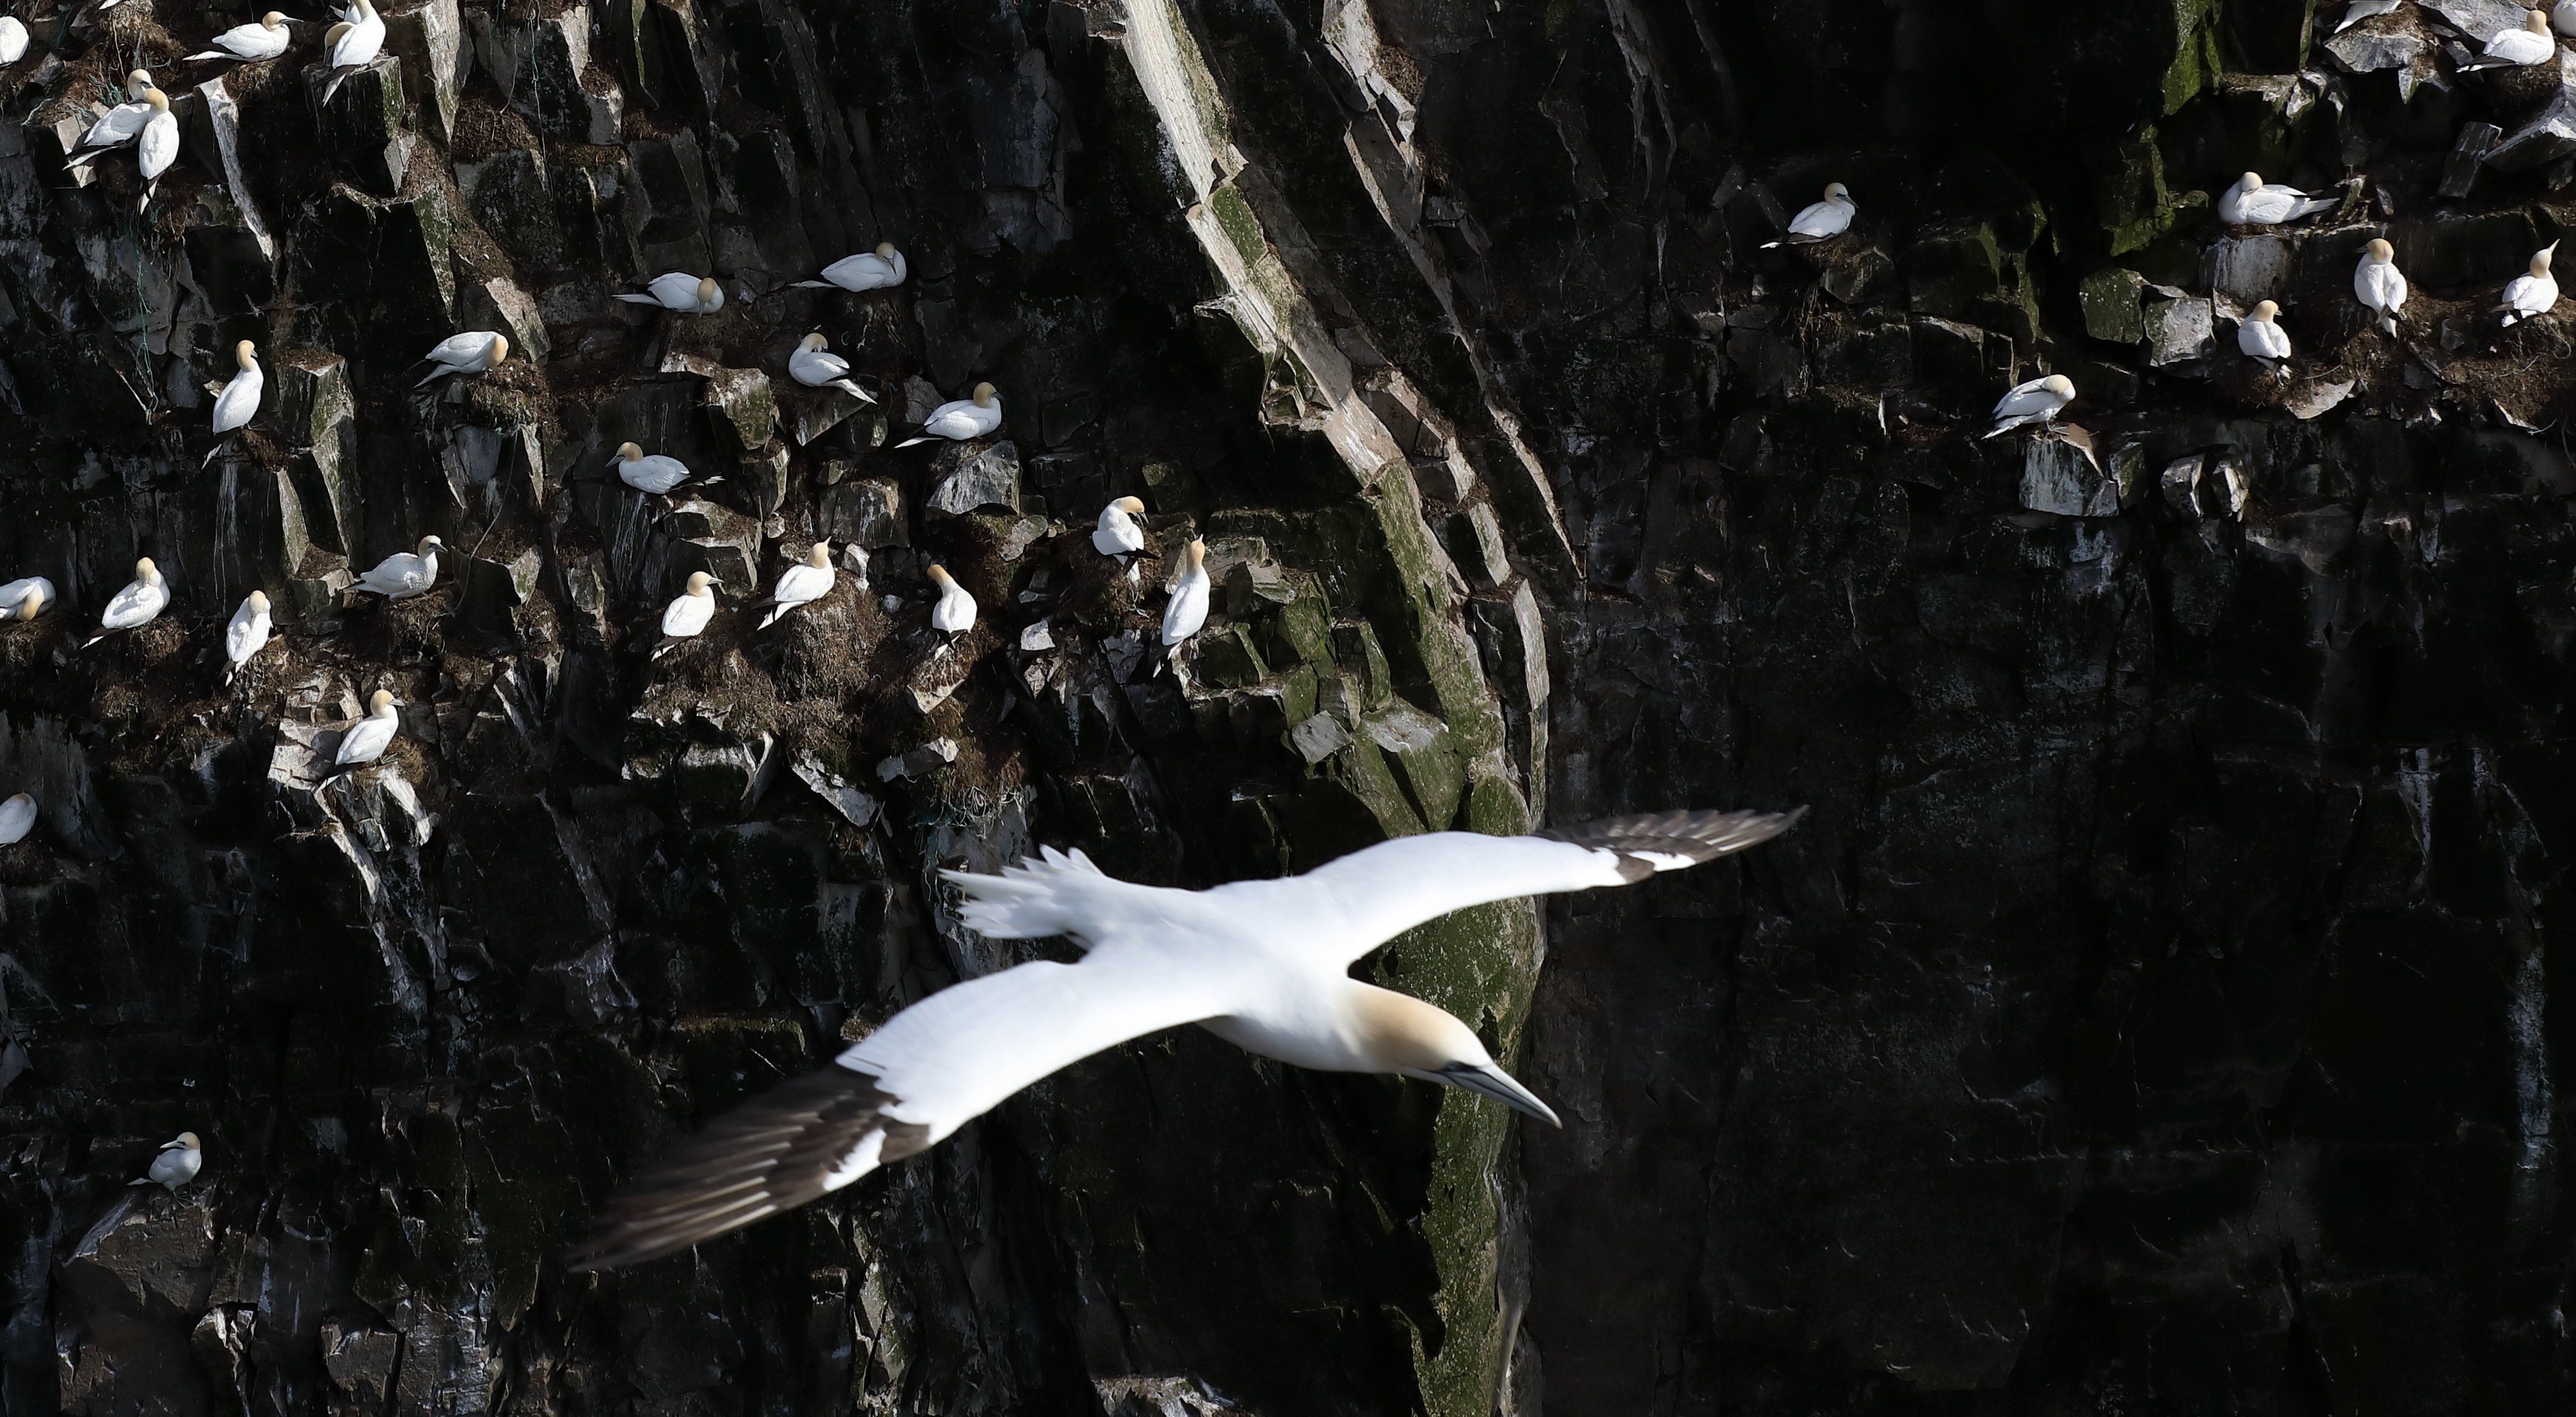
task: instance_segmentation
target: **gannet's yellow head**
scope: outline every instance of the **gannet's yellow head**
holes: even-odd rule
[[[255,613],[264,614],[268,613],[270,609],[270,601],[262,590],[253,589],[246,598],[248,603]]]
[[[2553,241],[2550,246],[2534,253],[2529,266],[2530,274],[2536,277],[2549,274],[2557,242]]]
[[[281,28],[287,18],[282,12],[272,12],[265,13],[260,22],[263,27],[272,31]]]
[[[1183,574],[1204,571],[1206,550],[1204,540],[1194,539],[1184,548],[1182,558]]]
[[[799,350],[809,352],[820,350],[826,347],[829,339],[822,333],[817,330],[800,339]]]
[[[164,1144],[163,1150],[177,1149],[194,1150],[202,1149],[198,1135],[190,1131],[182,1131],[171,1142]]]
[[[880,259],[891,261],[897,256],[897,249],[893,243],[881,241],[875,248],[875,253]]]
[[[720,308],[723,303],[723,294],[719,283],[712,277],[700,278],[697,288],[697,303],[703,308],[710,310]]]
[[[687,581],[686,594],[703,597],[710,595],[710,588],[714,583],[711,575],[703,571],[692,572]]]
[[[2251,312],[2251,319],[2261,323],[2269,323],[2275,320],[2279,311],[2277,303],[2269,299],[2258,302]]]
[[[159,585],[161,577],[152,558],[143,557],[138,559],[135,568],[135,575],[138,580],[148,584]]]
[[[805,563],[816,569],[829,569],[831,564],[831,554],[829,540],[818,540],[810,549]]]
[[[611,460],[612,464],[640,461],[644,455],[640,445],[631,441],[622,443]]]
[[[949,573],[941,565],[933,564],[927,570],[928,577],[944,591],[956,588],[956,583]]]
[[[1827,184],[1824,190],[1824,199],[1830,202],[1837,201],[1849,201],[1849,193],[1847,187],[1838,181]]]
[[[508,356],[510,345],[507,337],[496,333],[492,341],[486,365],[487,370],[497,367],[505,361]]]
[[[2366,248],[2368,256],[2373,262],[2384,264],[2393,261],[2394,251],[2393,245],[2383,238],[2374,238],[2368,243]]]
[[[2240,178],[2240,184],[2247,194],[2261,190],[2265,184],[2258,173],[2251,171],[2246,171]]]
[[[371,715],[378,717],[391,716],[395,699],[391,692],[380,688],[371,694],[369,702],[369,710]]]
[[[2074,384],[2070,378],[2061,374],[2048,376],[2041,382],[2044,388],[2064,399],[2072,399],[2076,392]]]
[[[148,71],[139,68],[126,75],[126,87],[130,101],[142,101],[144,94],[153,87],[153,80]]]
[[[417,554],[425,558],[430,556],[438,549],[444,546],[443,540],[435,534],[423,536],[417,546]]]
[[[11,617],[21,622],[30,621],[37,617],[43,607],[44,593],[40,586],[29,585],[22,594],[19,603],[11,613]]]
[[[1111,505],[1121,511],[1131,516],[1142,514],[1146,509],[1140,498],[1131,495],[1116,499]]]
[[[142,100],[152,109],[155,116],[166,114],[170,111],[169,101],[164,93],[156,88],[146,89]]]
[[[1554,1112],[1498,1066],[1472,1030],[1448,1013],[1416,998],[1355,982],[1350,993],[1356,1043],[1364,1056],[1385,1071],[1479,1093],[1532,1117],[1562,1126]]]
[[[2526,31],[2534,34],[2545,35],[2550,32],[2550,21],[2547,13],[2542,10],[2534,9],[2527,12],[2525,24]]]
[[[997,388],[989,382],[979,382],[973,390],[972,401],[979,407],[992,407],[997,394]]]
[[[248,372],[256,370],[255,358],[256,348],[254,342],[246,339],[237,343],[235,352],[238,366],[242,370]]]

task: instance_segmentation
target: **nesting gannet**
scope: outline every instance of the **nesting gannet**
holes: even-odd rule
[[[424,358],[437,366],[414,386],[419,387],[445,375],[487,372],[506,360],[509,346],[505,335],[490,331],[471,331],[451,336],[433,348]]]
[[[136,140],[153,111],[144,96],[153,90],[152,78],[147,71],[136,69],[127,76],[128,101],[109,108],[96,119],[66,161],[66,168],[78,167]]]
[[[1835,181],[1824,188],[1822,199],[1803,208],[1791,219],[1784,240],[1765,243],[1764,249],[1775,248],[1785,244],[1809,244],[1829,239],[1847,231],[1857,211],[1844,184]]]
[[[194,1132],[183,1132],[164,1144],[148,1167],[146,1175],[131,1184],[138,1185],[158,1184],[173,1192],[197,1176],[202,1166],[202,1153],[199,1139]]]
[[[327,106],[341,85],[351,74],[373,62],[381,52],[386,36],[386,25],[368,0],[355,0],[350,11],[353,17],[342,25],[335,25],[325,41],[332,77],[322,96],[322,103]]]
[[[1995,406],[1993,416],[1998,422],[1983,436],[1989,438],[2029,423],[2050,421],[2076,397],[2075,385],[2066,376],[2053,374],[2014,386]]]
[[[30,835],[37,813],[37,804],[32,795],[22,792],[0,802],[0,846],[13,845]]]
[[[875,398],[847,377],[850,367],[847,361],[827,351],[828,339],[819,332],[812,332],[802,339],[788,361],[789,372],[798,383],[810,387],[828,387],[837,389],[867,403],[876,403]]]
[[[58,598],[53,582],[41,575],[16,579],[0,585],[0,620],[16,622],[30,621],[52,607]]]
[[[711,620],[717,604],[712,593],[713,578],[705,571],[696,571],[689,576],[684,593],[674,598],[666,608],[661,620],[662,642],[651,651],[650,658],[657,658],[679,647],[681,643],[702,633]]]
[[[630,441],[622,444],[609,464],[616,467],[620,478],[626,485],[651,495],[666,495],[692,476],[690,469],[678,459],[660,454],[645,456],[639,444]],[[722,479],[710,478],[707,483],[718,482]]]
[[[2488,39],[2478,62],[2462,67],[2462,72],[2498,67],[2539,65],[2556,58],[2557,44],[2548,13],[2535,9],[2527,11],[2522,28],[2499,31]]]
[[[409,599],[425,594],[433,588],[438,572],[438,552],[443,546],[442,538],[428,534],[421,539],[415,552],[392,553],[359,577],[352,588],[381,595],[393,600]]]
[[[2403,0],[2352,0],[2336,26],[2334,33],[2339,33],[2360,21],[2394,12]],[[2572,0],[2561,0],[2562,5]]]
[[[180,151],[180,129],[166,96],[156,88],[145,93],[145,101],[152,111],[137,139],[138,170],[145,183],[145,191],[138,210],[147,208],[157,190],[157,180],[174,162]]]
[[[2559,287],[2550,269],[2557,241],[2533,254],[2527,274],[2514,278],[2504,287],[2501,325],[2508,327],[2522,320],[2549,313],[2559,299]]]
[[[12,65],[25,56],[31,37],[23,22],[13,16],[0,18],[0,66]]]
[[[2301,189],[2275,184],[2266,184],[2259,174],[2248,171],[2221,194],[2216,208],[2221,222],[2232,225],[2269,225],[2289,222],[2339,206],[2341,197],[2312,197]]]
[[[248,594],[228,624],[225,636],[226,665],[224,683],[229,685],[247,661],[270,642],[272,626],[269,600],[262,591],[255,589]]]
[[[2356,267],[2354,285],[2357,298],[2367,308],[2379,314],[2384,332],[2393,338],[2398,332],[2397,317],[2408,296],[2407,282],[2395,264],[2393,246],[2385,239],[2375,238],[2368,243],[2365,254]]]
[[[97,643],[111,633],[141,626],[158,617],[169,602],[169,594],[164,579],[150,557],[138,558],[135,568],[135,579],[115,594],[100,617],[101,633],[84,643],[84,648]]]
[[[1175,645],[1195,634],[1204,624],[1209,611],[1211,584],[1205,564],[1205,546],[1203,540],[1194,539],[1183,550],[1180,576],[1166,609],[1161,628],[1161,643],[1167,647]]]
[[[828,541],[816,541],[804,561],[783,571],[774,584],[769,602],[773,607],[756,628],[766,628],[797,607],[822,598],[830,592],[836,580]]]
[[[951,636],[961,635],[972,629],[978,616],[978,604],[975,598],[940,565],[934,564],[928,568],[928,576],[939,589],[939,595],[931,610],[930,623],[933,629]]]
[[[1145,546],[1144,530],[1134,519],[1146,509],[1141,500],[1131,495],[1112,500],[1101,512],[1092,539],[1096,550],[1106,556],[1120,556],[1141,552]]]
[[[1082,853],[1047,850],[998,875],[941,874],[965,894],[965,925],[996,940],[1068,935],[1086,952],[1078,964],[1035,961],[955,985],[912,1005],[818,1071],[793,1079],[721,1117],[631,1182],[608,1203],[591,1238],[570,1258],[575,1268],[606,1269],[651,1260],[813,1200],[883,1165],[927,1149],[1021,1089],[1093,1053],[1166,1028],[1194,1023],[1254,1054],[1315,1070],[1391,1074],[1468,1090],[1553,1125],[1553,1111],[1503,1070],[1467,1025],[1431,1004],[1351,978],[1349,967],[1399,932],[1469,906],[1533,895],[1620,886],[1743,850],[1786,831],[1798,814],[1678,812],[1602,820],[1541,836],[1503,837],[1447,832],[1401,838],[1344,856],[1296,878],[1239,881],[1201,892],[1145,886],[1106,877]]]
[[[712,278],[702,278],[680,272],[671,272],[655,277],[648,285],[648,294],[620,293],[616,298],[623,302],[654,305],[680,313],[710,314],[720,311],[726,302],[719,282]]]
[[[938,438],[965,441],[987,436],[999,428],[1002,412],[995,386],[987,382],[976,384],[971,399],[943,403],[923,422],[921,433],[895,445],[898,449]]]
[[[393,694],[380,688],[371,695],[368,715],[357,721],[343,732],[334,760],[334,770],[355,768],[380,759],[394,740],[400,722]]]
[[[210,423],[217,442],[204,461],[210,464],[221,449],[228,434],[248,424],[257,412],[264,389],[264,376],[255,358],[255,345],[251,340],[237,342],[235,350],[238,370],[215,400]]]
[[[242,61],[258,61],[276,58],[288,49],[291,38],[287,17],[280,12],[265,13],[258,22],[234,27],[215,36],[210,42],[214,48],[187,56],[185,62],[213,60]]]
[[[904,257],[891,242],[880,242],[872,253],[855,254],[834,262],[822,270],[820,279],[797,282],[796,288],[839,288],[856,294],[900,285],[907,277],[908,267]]]
[[[2283,377],[2287,377],[2286,363],[2292,356],[2292,347],[2288,335],[2277,322],[2278,304],[2268,299],[2258,303],[2239,323],[2238,342],[2242,353],[2265,363]]]

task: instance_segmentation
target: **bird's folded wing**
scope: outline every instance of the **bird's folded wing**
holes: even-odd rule
[[[1308,917],[1328,927],[1306,932],[1317,945],[1353,961],[1404,930],[1464,907],[1527,896],[1630,884],[1658,871],[1688,867],[1754,846],[1787,830],[1804,812],[1691,811],[1607,818],[1531,836],[1508,837],[1449,832],[1402,838],[1355,852],[1288,881],[1247,883],[1210,892],[1211,897],[1249,888],[1261,894],[1294,892],[1304,897]],[[1283,899],[1265,908],[1296,914],[1296,903]]]
[[[724,1115],[645,1171],[610,1200],[591,1237],[568,1257],[574,1268],[608,1269],[656,1258],[813,1200],[888,1162],[917,1152],[1025,1086],[1101,1049],[1155,1031],[1230,1011],[1221,975],[1141,962],[1030,963],[932,994],[841,1055],[834,1065],[783,1084]]]

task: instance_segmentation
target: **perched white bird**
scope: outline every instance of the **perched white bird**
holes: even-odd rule
[[[1031,962],[955,985],[907,1008],[820,1070],[789,1081],[717,1120],[623,1188],[570,1262],[577,1269],[609,1269],[653,1259],[803,1204],[940,1141],[1021,1089],[1103,1048],[1191,1022],[1248,1051],[1307,1069],[1392,1074],[1470,1091],[1553,1125],[1553,1111],[1501,1068],[1469,1026],[1426,1002],[1350,978],[1349,967],[1395,934],[1462,908],[1531,895],[1620,886],[1746,849],[1786,831],[1798,814],[1676,812],[1602,820],[1536,837],[1437,832],[1381,843],[1292,878],[1242,881],[1199,892],[1139,885],[1108,878],[1081,853],[1050,850],[999,875],[941,874],[965,894],[965,925],[996,940],[1068,935],[1086,952],[1079,963]]]
[[[1209,611],[1211,584],[1205,564],[1205,546],[1203,540],[1194,539],[1183,549],[1181,574],[1166,609],[1161,628],[1161,643],[1167,647],[1175,645],[1195,634],[1203,626]]]
[[[136,140],[153,111],[144,96],[154,89],[149,71],[138,69],[127,75],[128,102],[110,107],[94,121],[66,162],[67,167],[78,167]]]
[[[2279,307],[2275,301],[2265,300],[2258,303],[2239,323],[2238,344],[2243,354],[2264,362],[2283,377],[2287,376],[2286,362],[2292,357],[2292,347],[2288,335],[2277,322]]]
[[[618,469],[619,478],[627,485],[650,495],[666,495],[691,477],[690,469],[678,459],[660,454],[645,456],[639,444],[628,442],[621,444],[617,453],[609,462]],[[706,479],[708,483],[722,479]]]
[[[223,681],[229,685],[247,661],[270,642],[272,627],[270,603],[264,592],[254,589],[246,597],[227,626],[225,638],[226,668]]]
[[[713,278],[701,278],[678,271],[658,276],[649,282],[647,294],[621,293],[616,298],[623,302],[653,305],[681,313],[711,314],[723,309],[725,298],[720,284]]]
[[[2558,0],[2551,13],[2552,28],[2562,36],[2576,37],[2576,0]],[[2364,0],[2364,3],[2375,3],[2377,0]]]
[[[922,423],[922,433],[895,445],[900,449],[937,438],[966,441],[989,435],[1000,427],[1002,412],[995,386],[986,382],[977,384],[970,399],[943,403]]]
[[[487,372],[506,360],[509,347],[507,337],[492,331],[472,331],[451,336],[433,348],[424,358],[436,366],[414,386],[419,387],[445,375]]]
[[[2053,374],[2017,385],[1998,401],[1992,415],[1998,422],[1983,436],[1989,438],[2029,423],[2050,421],[2076,397],[2075,385],[2066,376]]]
[[[2387,240],[2375,238],[2368,243],[2365,254],[2355,270],[2354,287],[2359,302],[2380,316],[2383,331],[2393,338],[2398,332],[2397,318],[2407,298],[2409,286],[2394,262],[2394,248]]]
[[[1145,533],[1134,518],[1145,510],[1141,500],[1131,495],[1112,500],[1101,512],[1092,539],[1095,549],[1105,556],[1118,556],[1140,552],[1145,548]]]
[[[2333,32],[2339,33],[2360,21],[2394,12],[2403,0],[2352,0]],[[2576,3],[2576,0],[2561,0],[2561,4]]]
[[[157,180],[174,162],[180,151],[180,129],[166,97],[158,88],[147,91],[144,99],[151,111],[137,140],[138,171],[147,186],[138,211],[147,207],[157,191]]]
[[[1765,243],[1765,250],[1787,244],[1809,244],[1829,239],[1847,231],[1856,213],[1856,207],[1843,183],[1835,182],[1825,186],[1822,200],[1802,208],[1790,221],[1784,240]]]
[[[2259,174],[2248,171],[2221,194],[2216,208],[2221,222],[2231,225],[2266,225],[2283,223],[2335,208],[2341,203],[2341,197],[2312,197],[2301,189],[2275,184],[2267,185]]]
[[[0,619],[21,622],[30,621],[54,606],[58,593],[49,579],[41,576],[29,576],[0,584]]]
[[[0,18],[0,66],[12,65],[25,56],[31,37],[23,22],[12,16]]]
[[[828,339],[818,331],[804,336],[788,361],[789,374],[799,383],[806,386],[835,388],[864,402],[875,403],[874,397],[847,377],[850,367],[847,361],[827,351]]]
[[[115,594],[100,617],[101,633],[85,643],[83,648],[94,645],[111,633],[141,626],[158,617],[168,603],[169,595],[164,579],[151,558],[145,557],[137,560],[134,580]]]
[[[2499,31],[2490,38],[2483,49],[2480,62],[2463,66],[2462,72],[2498,67],[2539,65],[2554,59],[2557,53],[2557,40],[2552,31],[2550,16],[2542,10],[2527,10],[2523,28]]]
[[[160,1184],[172,1193],[197,1176],[202,1166],[202,1154],[199,1139],[194,1132],[183,1132],[164,1144],[148,1167],[146,1176],[132,1183],[136,1185]]]
[[[702,633],[711,620],[717,604],[712,593],[713,578],[703,570],[689,575],[684,593],[670,601],[661,619],[662,642],[651,651],[650,658],[657,658],[679,647],[681,643]]]
[[[959,635],[971,630],[977,620],[978,604],[975,598],[951,577],[941,565],[933,564],[928,569],[927,575],[939,589],[939,595],[931,610],[930,623],[933,629],[952,636]]]
[[[873,253],[854,254],[832,263],[820,273],[822,279],[797,282],[796,288],[839,288],[856,294],[900,285],[907,278],[908,268],[904,257],[891,242],[880,242]]]
[[[32,830],[37,813],[37,804],[32,795],[22,792],[0,802],[0,846],[13,845],[27,837]]]
[[[783,571],[775,582],[769,602],[773,607],[756,628],[766,628],[797,607],[822,598],[831,591],[836,579],[828,541],[817,541],[810,549],[806,560]]]
[[[326,107],[349,76],[373,62],[380,55],[386,36],[386,27],[369,0],[355,0],[350,9],[351,19],[332,27],[325,42],[332,77],[323,94],[322,102]]]
[[[433,588],[438,572],[438,552],[443,546],[443,539],[433,534],[422,537],[415,552],[397,552],[386,557],[358,578],[353,589],[382,595],[392,600],[410,599],[427,593]]]
[[[255,358],[255,344],[243,339],[236,344],[238,370],[215,400],[210,423],[217,442],[204,461],[210,464],[223,446],[226,435],[248,424],[257,412],[264,391],[264,375]]]
[[[256,23],[240,25],[214,36],[210,42],[214,48],[187,56],[185,63],[212,60],[257,61],[276,58],[288,49],[291,38],[286,16],[279,12],[268,12]]]
[[[2504,287],[2501,325],[2508,327],[2522,320],[2546,314],[2553,310],[2559,296],[2559,287],[2551,271],[2556,241],[2549,246],[2533,254],[2527,274],[2514,278]]]
[[[395,738],[399,725],[399,717],[393,694],[380,688],[371,695],[369,714],[345,729],[334,758],[334,771],[362,766],[380,759]]]

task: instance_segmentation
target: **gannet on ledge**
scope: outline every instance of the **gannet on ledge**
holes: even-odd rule
[[[1093,1053],[1165,1028],[1194,1023],[1257,1055],[1322,1071],[1389,1073],[1468,1090],[1555,1125],[1555,1114],[1499,1066],[1467,1024],[1426,1002],[1350,978],[1348,968],[1397,933],[1462,908],[1535,894],[1625,885],[1746,849],[1787,831],[1801,813],[1691,811],[1605,819],[1559,832],[1517,838],[1446,832],[1389,840],[1293,878],[1243,881],[1200,892],[1140,885],[1106,877],[1081,853],[1049,850],[998,875],[941,873],[967,894],[963,922],[989,938],[1069,937],[1086,952],[1080,963],[1031,962],[942,990],[904,1010],[824,1068],[788,1082],[721,1117],[632,1181],[606,1206],[593,1235],[568,1258],[575,1269],[611,1269],[663,1256],[805,1203],[935,1144],[1021,1089]]]

